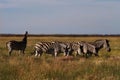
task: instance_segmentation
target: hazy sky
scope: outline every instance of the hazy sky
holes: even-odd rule
[[[120,34],[120,0],[0,0],[0,33],[23,33],[27,30],[29,33],[40,34]]]

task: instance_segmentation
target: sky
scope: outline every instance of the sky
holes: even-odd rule
[[[23,34],[21,33],[25,33],[23,32],[27,31],[31,34],[120,34],[120,0],[0,0],[0,33]]]

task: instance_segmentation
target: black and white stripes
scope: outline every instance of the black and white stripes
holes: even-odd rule
[[[35,44],[34,48],[35,52],[34,50],[35,54],[35,56],[39,56],[43,54],[41,53],[49,53],[53,54],[53,52],[50,52],[54,49],[54,45],[53,44],[55,43],[49,42],[39,42]]]
[[[105,39],[100,39],[102,40],[97,40],[93,42],[80,41],[76,42],[69,42],[55,41],[41,42],[37,42],[34,46],[34,55],[36,56],[40,56],[44,53],[46,53],[54,55],[56,57],[59,53],[63,53],[65,55],[63,56],[68,56],[74,53],[81,55],[81,54],[86,55],[87,58],[87,55],[91,55],[94,54],[95,56],[99,56],[98,53],[99,52],[101,48],[106,48],[109,53],[111,50],[109,42],[109,40]],[[23,41],[18,41],[12,40],[6,43],[6,47],[7,45],[9,52],[9,54],[10,56],[13,50],[18,50],[22,52],[24,55],[24,52],[26,48],[27,42],[27,37],[28,33],[26,30],[26,32],[23,39],[21,40]]]
[[[10,56],[13,50],[18,50],[22,52],[24,55],[24,52],[26,48],[27,42],[27,38],[28,32],[26,31],[23,39],[21,40],[23,41],[18,41],[12,40],[7,42],[6,45],[8,48],[9,54]]]
[[[35,52],[34,50],[35,54],[35,56],[39,56],[43,54],[41,53],[50,53],[56,57],[58,54],[59,53],[64,53],[64,55],[70,54],[68,53],[69,49],[69,45],[66,43],[56,41],[54,42],[39,42],[35,44],[34,48]]]
[[[98,53],[101,48],[105,47],[107,50],[108,51],[112,50],[110,48],[109,41],[105,39],[101,39],[103,40],[97,40],[93,42],[79,41],[81,42],[61,42],[57,41],[51,42],[40,42],[36,43],[34,47],[35,49],[34,53],[35,51],[35,56],[40,56],[43,52],[48,53],[51,51],[53,51],[50,53],[54,54],[55,58],[56,57],[58,53],[64,53],[64,56],[68,56],[73,53],[77,53],[77,54],[81,55],[82,52],[84,56],[85,54],[87,58],[88,56],[86,55],[90,55],[95,54],[93,55],[98,56]]]
[[[109,53],[111,50],[109,42],[109,40],[105,39],[99,39],[101,40],[97,40],[93,42],[88,42],[82,41],[78,43],[80,44],[82,53],[87,54],[85,55],[90,54],[90,56],[93,52],[95,56],[99,56],[98,53],[100,50],[100,49],[105,48],[106,48]]]

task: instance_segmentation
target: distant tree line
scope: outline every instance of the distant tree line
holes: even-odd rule
[[[120,37],[120,34],[30,34],[27,36],[34,37]],[[0,34],[0,37],[20,37],[24,35],[25,34]]]

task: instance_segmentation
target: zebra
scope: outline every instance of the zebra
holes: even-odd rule
[[[81,48],[81,52],[86,53],[91,55],[93,53],[96,55],[94,56],[99,56],[98,53],[100,50],[100,49],[105,48],[106,48],[109,53],[111,50],[109,42],[109,40],[105,39],[99,39],[101,40],[97,40],[93,42],[89,42],[81,41],[80,44]],[[87,53],[87,51],[88,51],[88,52]]]
[[[43,53],[48,53],[48,52],[51,52],[53,50],[53,45],[54,43],[51,42],[37,42],[34,47],[35,56],[41,56]],[[51,51],[50,51],[51,50]]]
[[[28,31],[26,31],[23,39],[21,40],[23,41],[17,41],[13,40],[6,42],[6,45],[8,49],[9,54],[10,56],[13,50],[18,50],[24,54],[25,48],[26,50],[27,42]]]
[[[69,54],[66,55],[70,55],[74,53],[77,54],[81,55],[79,54],[81,54],[80,46],[78,42],[70,42],[69,45],[70,45]]]
[[[93,42],[89,42],[89,44],[91,44],[95,46],[96,48],[97,53],[101,50],[99,49],[105,48],[109,53],[111,50],[111,48],[109,42],[111,42],[107,39],[101,39],[97,40]]]
[[[71,44],[69,42],[65,42],[55,41],[55,43],[57,43],[60,47],[59,48],[59,52],[65,53],[64,54],[64,56],[69,56],[69,55],[71,51]]]
[[[37,42],[34,47],[34,50],[35,56],[40,56],[44,53],[49,53],[55,56],[56,57],[58,53],[59,53],[63,52],[65,56],[68,51],[68,47],[65,43],[57,41],[53,41],[51,42]]]

